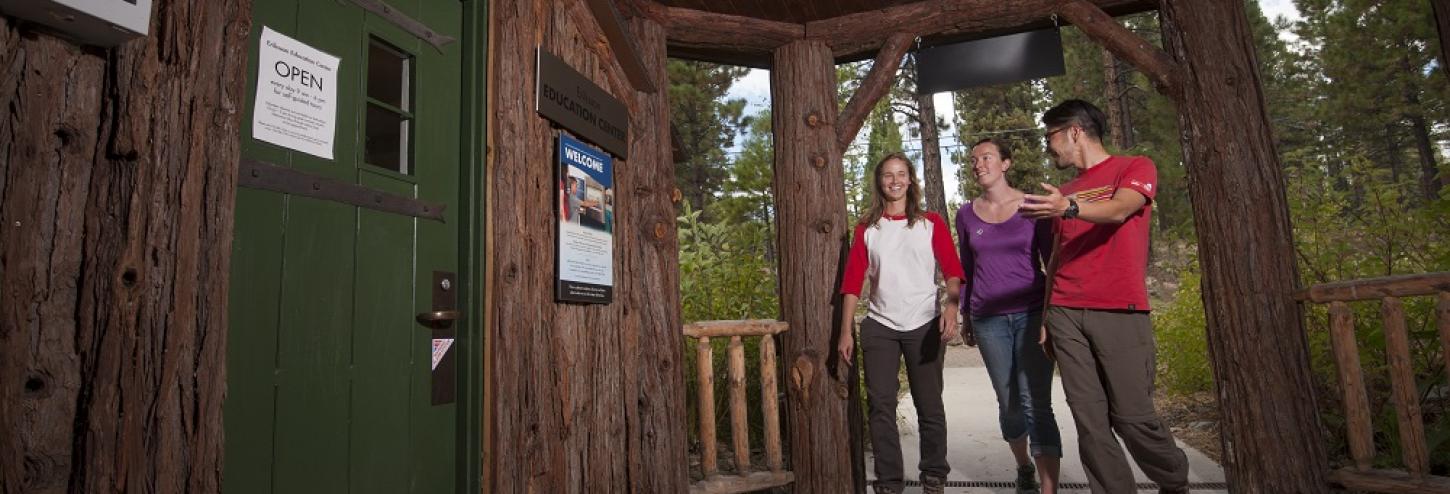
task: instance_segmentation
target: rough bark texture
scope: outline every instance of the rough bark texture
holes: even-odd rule
[[[1254,53],[1253,37],[1241,2],[1205,2],[1197,0],[1164,0],[1161,13],[1165,46],[1184,70],[1184,98],[1179,101],[1180,126],[1203,271],[1203,293],[1210,353],[1222,416],[1224,467],[1235,492],[1252,493],[1315,492],[1325,491],[1327,462],[1314,396],[1301,311],[1292,298],[1298,279],[1283,176],[1271,135]]]
[[[1050,26],[1048,19],[1062,0],[928,0],[902,3],[888,7],[805,23],[805,38],[827,42],[838,59],[854,60],[878,49],[892,33],[911,32],[939,39],[972,38]],[[1117,13],[1150,10],[1154,4],[1151,0],[1092,0],[1089,4],[1104,10]]]
[[[1450,79],[1450,0],[1431,0],[1431,4],[1437,29],[1438,37],[1439,40],[1441,73]]]
[[[1158,90],[1173,99],[1178,100],[1182,94],[1180,68],[1165,52],[1129,30],[1088,0],[1066,0],[1058,7],[1057,12],[1085,34],[1116,56],[1133,64],[1149,78]]]
[[[1104,78],[1104,94],[1109,122],[1109,135],[1113,145],[1118,151],[1124,151],[1132,148],[1135,144],[1132,133],[1131,111],[1125,89],[1128,85],[1124,83],[1124,77],[1122,63],[1105,47],[1102,51]]]
[[[922,163],[924,175],[927,209],[940,214],[944,218],[950,218],[947,209],[941,165],[941,151],[933,97],[929,94],[920,94],[916,96],[917,104],[917,120],[922,141]]]
[[[490,492],[683,492],[687,489],[685,401],[678,294],[678,265],[668,122],[668,91],[634,92],[607,47],[601,30],[581,1],[552,3],[523,0],[501,0],[489,4],[493,12],[492,156],[489,164],[493,278],[488,341],[492,391],[489,471],[495,472],[486,488]],[[534,112],[535,46],[543,46],[626,104],[632,119],[630,130],[631,160],[614,162],[616,204],[614,302],[607,305],[554,304],[555,248],[558,184],[553,166],[556,129]],[[652,20],[634,19],[630,27],[646,67],[657,81],[666,81],[664,30]]]
[[[709,59],[767,69],[770,53],[780,46],[803,37],[805,27],[800,24],[774,21],[677,7],[663,7],[660,14],[665,20],[671,55],[687,58]]]
[[[830,48],[821,41],[798,41],[776,50],[771,78],[775,143],[774,185],[779,234],[781,310],[791,329],[782,334],[782,362],[786,382],[791,469],[796,475],[795,491],[806,493],[840,493],[854,490],[850,433],[848,426],[847,401],[850,369],[835,362],[833,349],[839,329],[834,321],[841,298],[836,295],[845,239],[851,228],[846,224],[843,168],[836,142],[835,69]]]
[[[839,115],[835,125],[837,133],[837,149],[843,153],[856,138],[865,121],[882,97],[888,94],[893,86],[904,56],[915,36],[908,33],[898,33],[892,35],[878,53],[868,73]]]
[[[216,492],[220,485],[228,275],[239,140],[238,125],[246,65],[245,42],[251,18],[250,0],[199,2],[161,0],[155,3],[151,35],[110,50],[91,49],[16,25],[0,16],[0,105],[0,239],[0,439],[0,490],[5,493]]]

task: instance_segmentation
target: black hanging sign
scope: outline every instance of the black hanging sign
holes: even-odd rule
[[[625,105],[559,58],[539,48],[537,52],[537,76],[536,109],[538,113],[597,145],[622,159],[628,159],[628,139],[629,119]]]
[[[927,48],[916,53],[918,76],[918,92],[924,94],[1009,83],[1060,75],[1066,73],[1060,34],[1056,28],[1040,30]]]

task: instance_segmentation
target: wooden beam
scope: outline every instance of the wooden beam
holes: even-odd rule
[[[635,90],[647,93],[654,93],[658,88],[643,60],[638,47],[634,44],[633,36],[627,34],[623,21],[611,0],[587,0],[586,4],[603,32],[614,55]]]
[[[1434,476],[1422,477],[1415,477],[1401,471],[1385,470],[1374,470],[1362,472],[1347,467],[1329,473],[1329,480],[1349,490],[1369,492],[1389,492],[1409,494],[1450,494],[1450,478]]]
[[[720,321],[702,321],[684,325],[684,335],[697,338],[712,337],[747,336],[764,336],[777,334],[785,331],[790,327],[786,322],[773,320],[722,320]]]
[[[1354,301],[1380,299],[1386,297],[1403,297],[1429,295],[1437,292],[1450,291],[1450,272],[1431,273],[1370,278],[1315,285],[1295,293],[1294,299],[1316,303],[1325,303],[1337,301]]]
[[[1091,2],[1084,0],[1066,0],[1059,5],[1057,12],[1086,35],[1111,52],[1117,57],[1130,63],[1148,76],[1160,92],[1176,101],[1181,97],[1182,89],[1178,77],[1181,70],[1168,54],[1126,28]]]
[[[856,137],[865,120],[882,97],[888,93],[893,84],[905,53],[915,38],[912,33],[897,33],[890,36],[879,52],[869,72],[842,112],[836,129],[838,149],[842,154]]]
[[[747,475],[722,475],[706,478],[691,485],[689,494],[732,494],[754,492],[792,484],[794,477],[793,472],[754,472]]]
[[[663,7],[665,23],[672,56],[682,50],[687,53],[696,50],[707,52],[740,52],[750,59],[769,60],[773,50],[804,37],[803,25],[676,7]],[[748,65],[762,65],[759,63],[744,63]]]
[[[1052,25],[1050,19],[1061,0],[1018,0],[1010,2],[973,0],[927,0],[805,23],[805,37],[828,43],[836,60],[854,60],[881,47],[891,35],[900,32],[910,32],[943,40],[969,39],[1014,33]],[[1145,0],[1095,0],[1094,4],[1103,10],[1115,12],[1141,11],[1151,8],[1154,2]]]

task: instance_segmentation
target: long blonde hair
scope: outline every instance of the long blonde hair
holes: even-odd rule
[[[909,228],[914,226],[915,222],[922,218],[921,193],[913,164],[903,153],[898,152],[889,154],[878,161],[873,169],[874,181],[873,196],[871,205],[859,220],[859,225],[874,226],[885,213],[886,202],[882,182],[882,172],[886,163],[893,160],[898,160],[905,164],[908,171],[909,183],[906,195],[906,214]]]

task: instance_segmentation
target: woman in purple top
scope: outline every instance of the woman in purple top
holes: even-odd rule
[[[979,347],[998,401],[1000,427],[1018,465],[1018,492],[1037,492],[1039,478],[1042,493],[1056,493],[1062,451],[1060,435],[1051,404],[1053,364],[1038,344],[1045,284],[1043,269],[1053,247],[1050,222],[1036,222],[1016,214],[1025,194],[1009,185],[1004,173],[1012,165],[1010,147],[991,139],[983,139],[972,146],[971,169],[984,193],[961,207],[956,217],[960,254],[968,282],[963,285],[962,307],[965,312],[963,335],[968,345]]]

